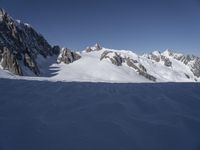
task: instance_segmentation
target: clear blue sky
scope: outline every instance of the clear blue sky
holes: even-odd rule
[[[0,0],[0,6],[7,10],[15,19],[19,19],[29,23],[38,31],[43,34],[46,39],[52,44],[56,44],[78,50],[82,49],[89,45],[99,42],[105,47],[121,49],[128,49],[133,50],[138,53],[148,52],[154,50],[163,50],[168,48],[173,49],[179,52],[191,53],[200,55],[200,0]]]

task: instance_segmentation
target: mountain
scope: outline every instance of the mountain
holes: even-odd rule
[[[12,19],[13,18],[1,8],[0,13],[0,77],[5,78],[31,79],[38,80],[63,81],[74,81],[97,82],[200,82],[200,58],[193,55],[185,55],[176,53],[170,50],[167,50],[163,52],[155,51],[149,54],[138,55],[131,51],[123,50],[117,50],[105,48],[101,46],[98,43],[80,52],[75,52],[67,48],[61,48],[58,46],[51,46],[42,35],[36,32],[31,25]]]
[[[57,47],[51,47],[49,43],[45,40],[43,36],[35,31],[31,26],[18,20],[17,21],[12,18],[5,10],[1,9],[0,10],[0,59],[2,68],[8,70],[14,74],[19,75],[34,75],[38,76],[41,75],[40,69],[37,63],[37,58],[40,57],[44,58],[58,54]]]
[[[199,74],[200,69],[199,68],[199,57],[180,54],[167,50],[161,53],[161,52],[156,51],[149,54],[139,55],[136,54],[131,51],[123,50],[116,50],[105,48],[98,49],[98,48],[94,46],[92,47],[87,47],[86,50],[79,53],[80,59],[70,64],[60,63],[62,64],[53,64],[52,66],[59,69],[57,74],[50,79],[54,80],[75,81],[107,82],[195,82],[200,81]]]

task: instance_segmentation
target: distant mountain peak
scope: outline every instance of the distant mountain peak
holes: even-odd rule
[[[99,43],[94,44],[96,45],[90,47],[88,46],[85,51],[87,52],[96,51],[102,50],[102,48]]]
[[[162,54],[166,56],[172,56],[174,54],[173,50],[169,49],[166,49]]]
[[[102,48],[99,43],[97,43],[93,46],[98,50],[101,50]]]

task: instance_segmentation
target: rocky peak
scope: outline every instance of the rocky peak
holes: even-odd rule
[[[153,55],[160,56],[161,54],[161,52],[159,51],[153,51],[152,53]]]
[[[62,48],[62,50],[61,50],[57,60],[58,63],[64,62],[62,63],[68,64],[73,62],[81,58],[81,56],[75,52],[71,51],[71,50],[66,48]]]
[[[52,48],[50,44],[48,43],[42,35],[38,33],[31,27],[24,23],[20,21],[20,22],[13,19],[5,10],[1,9],[0,10],[0,51],[2,51],[2,53],[0,53],[0,61],[3,61],[4,69],[6,69],[18,75],[27,75],[23,73],[28,71],[27,70],[38,76],[40,73],[39,69],[37,66],[37,62],[36,60],[38,55],[42,55],[45,59],[47,56],[51,56],[59,53],[53,53],[57,51],[57,50]],[[12,62],[15,64],[11,67]]]
[[[162,55],[167,56],[173,56],[174,54],[174,52],[172,50],[168,49],[166,49],[162,54]]]
[[[94,47],[96,51],[98,51],[102,49],[102,48],[99,43],[96,43]]]
[[[1,8],[0,9],[0,21],[4,21],[3,20],[5,14],[5,10]]]
[[[91,47],[87,47],[85,51],[87,52],[98,51],[102,50],[102,48],[99,43],[96,43],[95,45]]]

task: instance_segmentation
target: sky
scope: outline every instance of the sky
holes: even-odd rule
[[[158,50],[162,51],[166,49],[172,49],[175,51],[185,53],[196,54],[200,55],[200,0],[0,0],[0,7],[4,8],[13,18],[22,20],[22,21],[30,24],[47,39],[48,42],[53,45],[58,45],[76,50],[81,50],[88,46],[93,45],[97,42],[101,44],[104,47],[118,49],[125,49],[132,50],[137,53],[149,52],[154,50]]]

